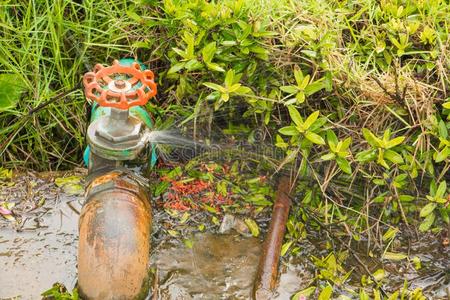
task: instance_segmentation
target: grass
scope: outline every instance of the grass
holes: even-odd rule
[[[84,146],[84,132],[86,128],[86,102],[80,87],[80,81],[82,74],[89,70],[98,61],[105,61],[107,57],[127,55],[131,53],[131,46],[127,45],[130,36],[134,32],[127,30],[134,25],[134,21],[123,17],[123,3],[96,3],[89,1],[81,3],[67,1],[22,1],[15,4],[2,3],[0,13],[2,32],[2,38],[0,44],[0,67],[2,73],[13,74],[16,81],[25,87],[25,91],[14,107],[6,108],[1,115],[1,154],[4,162],[14,167],[26,166],[41,170],[73,167],[79,165],[81,152]],[[37,111],[36,108],[46,103],[50,103]]]
[[[148,107],[157,112],[157,125],[194,123],[198,135],[212,127],[208,120],[216,118],[222,122],[221,134],[237,136],[235,128],[251,143],[256,133],[263,133],[258,142],[285,153],[275,166],[263,166],[272,172],[283,169],[299,180],[297,186],[299,202],[295,229],[303,222],[315,223],[302,208],[314,211],[326,226],[336,226],[348,235],[348,240],[369,240],[371,250],[380,254],[392,250],[392,237],[382,239],[401,224],[437,235],[442,233],[449,222],[448,187],[450,163],[449,114],[450,14],[448,1],[439,0],[325,1],[220,1],[216,2],[167,0],[123,1],[38,1],[0,2],[0,90],[12,92],[0,94],[0,157],[5,168],[68,169],[81,165],[88,106],[80,86],[81,76],[97,62],[108,64],[115,58],[134,57],[144,61],[157,75],[160,95]],[[291,238],[293,250],[302,240]]]

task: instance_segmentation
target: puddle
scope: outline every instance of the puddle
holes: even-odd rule
[[[252,238],[244,238],[238,235],[216,235],[206,233],[196,235],[193,239],[192,249],[187,247],[182,243],[177,241],[164,242],[158,246],[152,257],[153,264],[157,266],[160,284],[160,297],[165,300],[184,299],[249,299],[254,275],[260,252],[260,243],[258,239]]]
[[[76,255],[78,239],[77,226],[78,216],[67,204],[66,199],[62,198],[59,203],[55,204],[53,209],[26,221],[31,224],[39,223],[39,228],[23,227],[20,232],[10,228],[1,228],[0,233],[0,275],[0,299],[16,297],[20,299],[40,299],[40,294],[46,289],[51,287],[53,283],[60,282],[69,287],[74,286],[76,279]]]
[[[78,215],[75,211],[80,209],[81,197],[71,196],[60,192],[53,182],[55,177],[64,176],[60,173],[36,174],[29,173],[16,176],[13,183],[0,186],[0,200],[15,204],[13,211],[18,222],[12,222],[0,217],[0,275],[0,299],[41,299],[40,294],[47,289],[51,288],[53,283],[60,282],[70,287],[74,286],[76,279],[76,255],[78,239]]]

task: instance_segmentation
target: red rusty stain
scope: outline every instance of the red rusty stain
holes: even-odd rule
[[[255,279],[253,293],[253,299],[260,300],[269,300],[272,296],[272,292],[276,287],[278,272],[278,268],[282,244],[286,228],[286,223],[288,219],[291,202],[289,195],[290,194],[291,180],[287,177],[282,177],[279,183],[268,233],[264,242],[263,249]]]
[[[79,225],[78,272],[78,285],[83,298],[95,300],[106,299],[136,299],[146,295],[147,289],[147,268],[149,260],[150,244],[149,238],[151,230],[151,209],[147,195],[137,184],[119,177],[120,173],[113,172],[93,180],[99,188],[97,192],[90,187],[86,199],[80,218]],[[114,183],[103,188],[99,185],[109,182]]]

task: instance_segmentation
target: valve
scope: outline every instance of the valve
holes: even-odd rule
[[[133,106],[141,106],[146,104],[150,98],[156,95],[157,91],[156,83],[154,81],[154,73],[150,70],[141,70],[140,65],[134,61],[131,66],[124,66],[120,64],[118,60],[114,60],[113,65],[108,67],[98,64],[94,68],[93,72],[89,72],[84,75],[83,80],[86,97],[97,102],[99,106],[109,107],[126,110]]]
[[[83,78],[83,82],[85,89],[85,94],[88,99],[95,101],[105,114],[90,123],[87,132],[87,139],[92,153],[102,158],[113,162],[131,160],[135,159],[148,143],[146,137],[150,129],[141,119],[130,113],[130,109],[135,111],[148,102],[150,98],[156,95],[157,89],[153,72],[149,70],[142,70],[139,63],[133,62],[129,65],[124,65],[116,59],[111,66],[96,65],[93,71],[85,74]],[[93,164],[89,163],[89,168]]]

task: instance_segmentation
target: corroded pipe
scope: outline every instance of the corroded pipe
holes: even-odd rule
[[[151,209],[148,196],[138,183],[128,176],[118,171],[113,171],[94,179],[89,185],[86,192],[86,202],[81,213],[79,224],[78,273],[78,286],[83,299],[98,300],[127,299],[143,299],[148,293],[148,267],[150,247],[151,215]]]
[[[272,292],[276,286],[278,274],[278,268],[282,245],[283,240],[286,228],[286,223],[288,219],[291,202],[289,195],[291,184],[289,177],[282,177],[279,183],[275,201],[273,208],[272,216],[268,233],[264,242],[262,254],[260,258],[253,289],[253,299],[258,300],[272,299]]]

